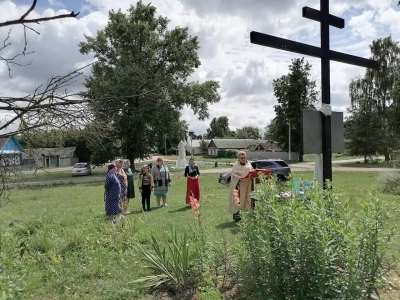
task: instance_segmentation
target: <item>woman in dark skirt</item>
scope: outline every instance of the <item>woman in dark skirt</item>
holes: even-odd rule
[[[104,189],[105,187],[105,208],[106,216],[108,216],[110,221],[114,220],[116,216],[121,217],[122,213],[120,208],[120,204],[121,186],[119,181],[115,174],[116,172],[116,166],[113,162],[112,164],[108,165],[108,171],[106,175]]]
[[[189,164],[190,165],[186,166],[184,175],[187,179],[186,200],[186,205],[191,206],[190,201],[190,197],[194,197],[198,201],[200,201],[200,189],[199,182],[198,178],[200,174],[198,167],[195,165],[195,161],[193,157],[189,160]]]
[[[130,162],[129,160],[125,160],[122,166],[123,170],[124,170],[127,177],[127,184],[128,182],[127,189],[127,194],[126,196],[128,204],[130,200],[131,199],[135,198],[134,183],[134,174],[131,169],[130,166]]]

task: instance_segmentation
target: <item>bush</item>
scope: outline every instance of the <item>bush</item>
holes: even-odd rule
[[[359,213],[354,213],[349,207],[347,199],[341,193],[331,190],[322,192],[316,184],[302,196],[283,198],[277,196],[278,191],[274,184],[263,183],[256,195],[258,200],[253,213],[243,215],[240,225],[244,247],[241,254],[241,277],[245,288],[244,293],[250,299],[367,299],[376,289],[378,280],[383,276],[383,260],[387,243],[391,235],[382,233],[382,226],[387,217],[385,213],[387,211],[376,196],[372,194],[366,198]]]
[[[235,149],[227,149],[226,152],[226,158],[236,158],[238,156],[239,150]]]
[[[383,172],[378,175],[378,181],[382,184],[382,188],[383,192],[395,195],[400,195],[400,173],[396,171],[385,171],[387,172]]]

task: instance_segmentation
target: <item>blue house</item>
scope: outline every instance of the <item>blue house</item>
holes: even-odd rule
[[[23,149],[19,142],[13,137],[3,137],[5,138],[0,138],[0,163],[3,165],[20,165],[22,160],[22,157]]]

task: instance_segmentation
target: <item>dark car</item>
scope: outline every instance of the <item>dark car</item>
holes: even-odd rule
[[[284,160],[278,159],[261,159],[263,160],[258,160],[250,162],[254,169],[267,169],[272,171],[271,175],[277,176],[278,180],[285,181],[290,178],[291,170],[289,166]],[[222,172],[224,173],[220,173],[219,180],[218,178],[219,183],[225,184],[229,184],[231,180],[231,172]]]

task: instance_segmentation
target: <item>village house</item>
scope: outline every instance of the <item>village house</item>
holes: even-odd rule
[[[3,137],[5,138],[0,138],[0,164],[3,165],[20,165],[22,161],[23,149],[19,142],[18,141],[15,137]]]
[[[227,149],[245,150],[249,145],[253,145],[253,144],[258,141],[251,139],[213,139],[209,142],[208,149],[208,155],[217,157],[223,155],[224,151],[229,150]]]
[[[26,149],[23,156],[24,164],[29,164],[34,165],[38,168],[44,168],[67,167],[72,166],[79,162],[78,156],[76,152],[76,147],[66,147],[64,148],[38,148]]]

